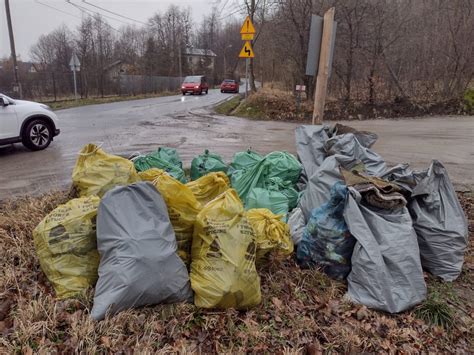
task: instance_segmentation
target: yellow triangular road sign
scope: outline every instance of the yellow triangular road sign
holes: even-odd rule
[[[247,16],[241,28],[240,34],[255,34],[256,32],[252,22],[249,16]]]
[[[239,55],[240,58],[254,58],[254,54],[250,41],[246,41]]]

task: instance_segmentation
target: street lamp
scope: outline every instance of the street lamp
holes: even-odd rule
[[[226,51],[227,49],[232,47],[232,44],[230,44],[224,48],[224,68],[223,72],[224,70],[223,76],[225,77],[222,79],[225,79],[226,75]]]

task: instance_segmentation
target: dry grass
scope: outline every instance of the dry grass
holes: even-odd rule
[[[473,333],[474,300],[472,273],[474,266],[473,244],[471,239],[462,276],[450,286],[428,277],[430,291],[442,293],[453,315],[454,326],[449,330],[427,324],[415,316],[415,310],[398,315],[388,315],[344,302],[342,297],[346,289],[345,283],[332,281],[318,271],[300,270],[292,260],[281,262],[272,259],[261,272],[263,304],[249,311],[221,310],[201,310],[190,304],[162,305],[123,312],[113,318],[96,323],[88,316],[92,303],[92,291],[77,299],[62,301],[55,300],[53,291],[40,269],[33,245],[31,233],[36,224],[54,207],[67,200],[67,193],[57,192],[40,197],[8,201],[0,206],[0,261],[2,268],[0,276],[0,353],[58,352],[62,353],[83,352],[87,353],[116,352],[244,352],[315,353],[319,351],[350,352],[392,352],[397,349],[406,352],[468,352],[474,350]],[[472,198],[463,196],[463,206],[470,217],[472,234],[473,221]]]

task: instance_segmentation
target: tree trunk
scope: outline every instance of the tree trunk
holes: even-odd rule
[[[254,59],[250,57],[249,64],[249,77],[250,89],[253,93],[257,91],[255,83],[254,64]],[[251,0],[250,10],[250,14],[249,15],[252,22],[252,24],[254,20],[254,16],[256,9],[255,0]]]

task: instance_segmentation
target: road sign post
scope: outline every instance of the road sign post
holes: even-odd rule
[[[313,115],[312,118],[312,124],[321,124],[323,119],[324,110],[330,66],[331,48],[331,44],[333,36],[334,26],[334,20],[335,8],[333,7],[328,10],[324,15],[323,31],[321,45],[319,60],[319,67],[317,77],[315,94]]]
[[[251,20],[249,16],[247,16],[242,26],[240,31],[241,37],[245,42],[239,54],[239,58],[246,58],[245,67],[245,76],[246,80],[245,87],[245,99],[248,95],[249,69],[249,62],[250,58],[254,58],[254,53],[252,48],[251,41],[254,39],[255,29]]]
[[[70,68],[73,73],[74,87],[74,92],[75,100],[77,100],[78,99],[77,94],[77,88],[76,71],[79,71],[80,69],[80,62],[76,54],[74,52],[69,63]]]

